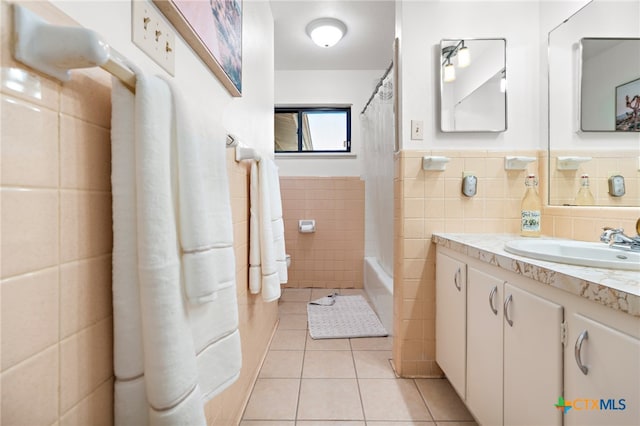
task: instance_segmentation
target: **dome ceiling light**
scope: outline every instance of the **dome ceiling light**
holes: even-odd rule
[[[314,43],[321,47],[328,48],[333,46],[340,41],[342,37],[346,34],[347,28],[343,22],[334,18],[320,18],[312,21],[307,25],[306,30],[307,33]]]

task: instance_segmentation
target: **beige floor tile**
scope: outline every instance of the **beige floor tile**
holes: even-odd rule
[[[304,350],[305,348],[306,330],[287,330],[277,329],[271,343],[270,350]]]
[[[301,375],[304,351],[294,351],[290,350],[282,351],[270,350],[267,355],[259,373],[259,377],[264,378],[300,378]]]
[[[262,379],[258,378],[246,407],[243,418],[249,420],[294,420],[296,413],[296,406],[298,398],[299,384],[299,379]]]
[[[420,392],[425,400],[430,411],[436,421],[473,421],[473,418],[463,403],[450,384],[446,379],[416,379],[416,383]]]
[[[391,351],[392,349],[393,341],[392,337],[372,337],[370,338],[355,338],[351,339],[351,346],[354,351],[357,350],[359,351],[364,350],[386,350]]]
[[[259,420],[255,421],[251,420],[245,420],[240,423],[240,426],[295,426],[295,421],[284,421],[280,420],[270,421],[263,421]]]
[[[278,306],[279,314],[307,314],[307,302],[281,302]]]
[[[300,398],[298,410],[298,420],[364,420],[358,387],[356,379],[302,379],[300,393]]]
[[[467,422],[438,422],[434,425],[436,426],[478,426],[478,424],[474,421],[471,421]]]
[[[305,289],[283,289],[283,291],[280,300],[282,302],[309,302],[311,295],[311,288]]]
[[[282,329],[307,330],[307,314],[280,314],[279,319],[279,324],[277,328]]]
[[[395,374],[389,361],[392,356],[391,351],[353,351],[353,357],[355,362],[358,379],[367,378],[395,378]]]
[[[352,354],[350,351],[306,351],[304,359],[303,378],[356,378]]]
[[[365,415],[368,420],[385,420],[402,421],[407,420],[430,421],[432,420],[413,380],[405,379],[360,379],[359,383]]]
[[[392,421],[367,421],[367,426],[436,426],[434,422],[411,421],[404,421],[400,422]],[[445,426],[450,426],[450,423],[445,423]]]
[[[298,421],[296,426],[365,426],[365,422],[357,421]]]
[[[349,343],[349,339],[313,339],[307,334],[306,345],[306,350],[310,351],[321,350],[343,350],[347,351],[351,349]]]

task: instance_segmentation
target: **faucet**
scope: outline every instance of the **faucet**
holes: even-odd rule
[[[624,229],[620,228],[604,227],[603,232],[600,237],[600,241],[609,245],[614,248],[628,250],[640,251],[640,235],[634,237],[630,237],[624,234]]]

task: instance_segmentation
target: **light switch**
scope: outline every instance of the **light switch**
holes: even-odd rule
[[[423,130],[424,125],[422,120],[411,120],[411,139],[414,140],[423,140],[424,138],[424,128]]]

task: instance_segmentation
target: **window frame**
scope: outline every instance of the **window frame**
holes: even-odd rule
[[[346,112],[346,148],[342,150],[303,150],[303,136],[302,127],[298,125],[297,134],[297,141],[298,143],[296,151],[277,151],[274,142],[274,153],[279,155],[308,154],[324,154],[328,153],[343,154],[351,154],[351,106],[286,106],[280,107],[276,106],[274,109],[274,115],[280,113],[297,113],[298,123],[302,123],[302,117],[304,113],[329,112]]]

